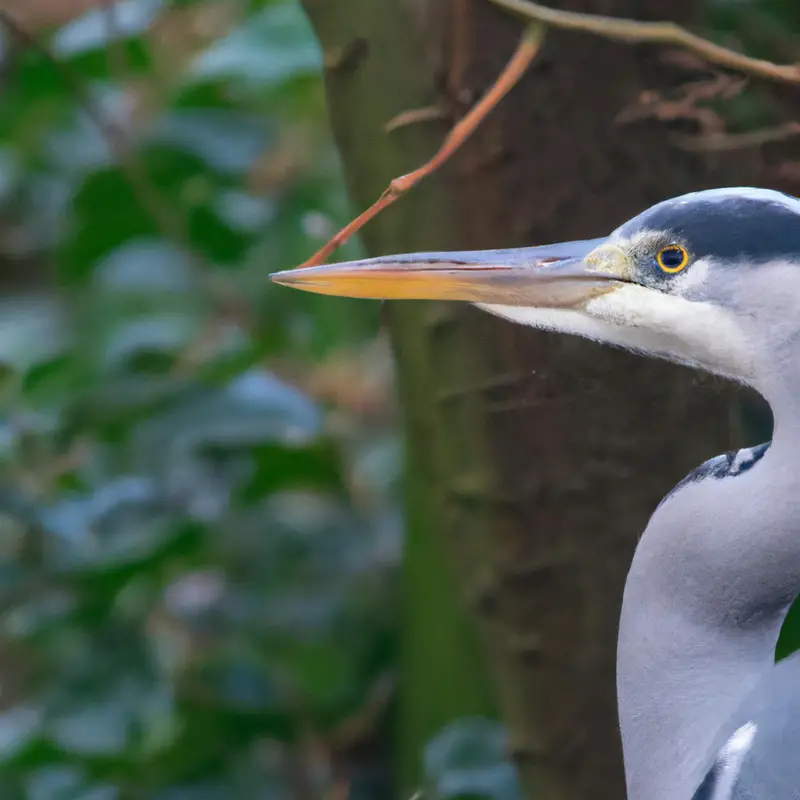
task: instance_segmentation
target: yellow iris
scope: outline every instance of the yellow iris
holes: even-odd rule
[[[680,272],[687,266],[689,260],[689,256],[686,250],[680,245],[671,245],[661,249],[658,253],[656,257],[659,268],[666,273],[673,274]]]

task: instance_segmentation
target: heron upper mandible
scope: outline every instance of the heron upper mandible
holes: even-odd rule
[[[800,590],[800,252],[800,201],[773,190],[727,188],[696,192],[661,202],[626,222],[606,238],[521,249],[401,255],[278,273],[272,277],[279,283],[314,292],[354,297],[464,300],[515,322],[584,337],[704,369],[754,387],[771,405],[774,422],[773,442],[711,459],[685,478],[658,506],[638,544],[625,584],[617,651],[618,708],[629,800],[784,800],[800,798],[800,655],[775,663],[775,647],[785,615]]]

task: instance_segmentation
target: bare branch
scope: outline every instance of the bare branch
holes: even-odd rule
[[[729,151],[760,146],[764,144],[780,141],[800,135],[800,122],[790,121],[783,124],[768,128],[732,134],[721,132],[717,132],[709,135],[689,136],[675,135],[674,140],[679,147],[686,150],[701,152],[712,152]]]
[[[716,44],[695,34],[672,22],[647,22],[553,9],[530,0],[489,0],[494,4],[528,19],[558,28],[586,32],[630,43],[648,42],[675,45],[691,51],[715,64],[771,80],[792,83],[800,83],[800,65],[779,65],[769,61],[753,58]]]
[[[446,112],[441,108],[437,106],[430,106],[412,109],[400,113],[385,124],[384,130],[389,133],[410,125],[420,124],[418,123],[440,120],[446,117]]]
[[[710,80],[687,84],[679,88],[679,96],[675,98],[668,98],[655,91],[642,92],[636,103],[623,109],[614,120],[620,124],[627,124],[639,120],[650,118],[662,121],[670,121],[684,119],[693,120],[698,126],[703,137],[724,133],[724,123],[721,117],[711,109],[698,107],[700,103],[718,99],[730,99],[738,94],[749,80],[745,77],[735,77],[721,72]]]
[[[538,52],[545,33],[545,27],[533,22],[526,29],[515,53],[501,74],[484,96],[453,128],[436,154],[422,166],[412,172],[394,179],[386,190],[376,202],[336,234],[319,250],[301,266],[311,266],[323,263],[327,257],[385,208],[393,203],[423,179],[439,169],[459,148],[523,75]]]

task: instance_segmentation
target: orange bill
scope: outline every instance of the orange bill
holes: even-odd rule
[[[453,300],[477,303],[539,307],[574,307],[600,294],[606,293],[626,281],[626,269],[621,260],[607,257],[615,249],[604,247],[606,239],[593,239],[538,247],[497,250],[419,253],[391,256],[289,270],[273,274],[271,279],[280,284],[309,292],[346,297],[378,299]],[[604,258],[592,258],[592,253],[605,252]]]

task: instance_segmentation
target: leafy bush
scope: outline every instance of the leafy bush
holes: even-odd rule
[[[268,272],[297,263],[318,246],[345,213],[335,153],[325,138],[317,45],[298,6],[290,2],[173,3],[127,0],[114,9],[96,8],[42,38],[53,57],[7,38],[3,66],[10,76],[0,114],[0,250],[7,281],[0,310],[2,378],[0,521],[0,639],[0,790],[4,798],[111,800],[115,798],[271,798],[302,792],[323,795],[337,783],[347,730],[389,691],[394,630],[393,583],[398,551],[395,442],[383,383],[366,380],[376,363],[388,375],[386,354],[364,340],[374,328],[374,310],[281,291],[267,281]],[[356,379],[367,387],[354,397],[373,411],[327,403]]]

